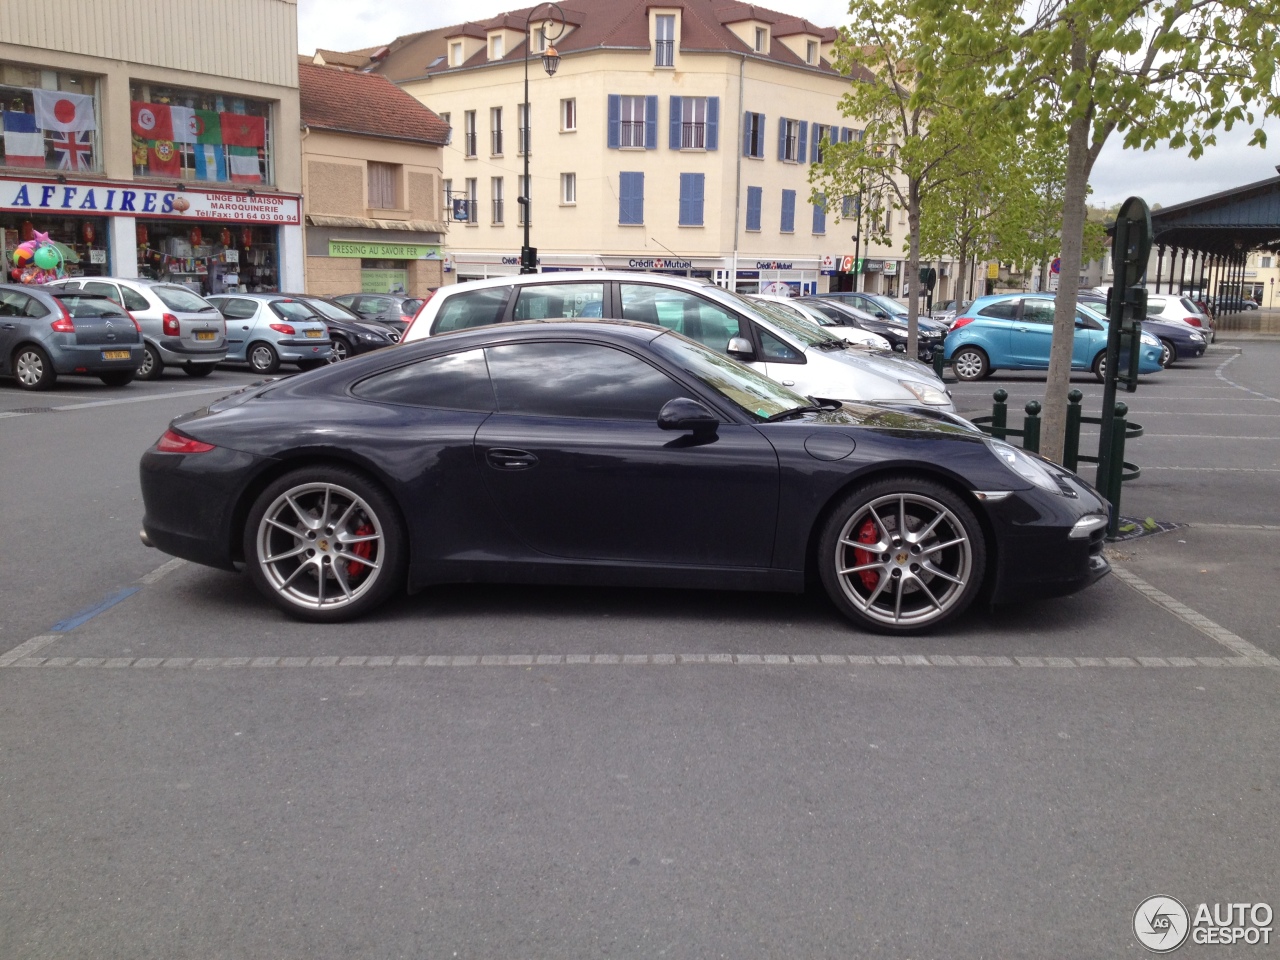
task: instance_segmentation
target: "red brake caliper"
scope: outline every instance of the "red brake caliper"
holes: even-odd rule
[[[868,518],[859,529],[856,539],[858,543],[875,544],[879,540],[875,522]],[[861,570],[858,575],[866,589],[871,590],[878,584],[879,574],[873,570]],[[876,558],[876,554],[863,550],[855,548],[854,553],[856,564],[860,566],[873,562]]]
[[[352,546],[350,552],[359,557],[367,559],[371,556],[374,544],[372,540],[358,542]],[[347,567],[347,574],[349,578],[355,578],[361,575],[365,568],[364,564],[354,561],[349,561]],[[367,523],[362,525],[355,530],[355,536],[368,536],[375,532],[374,528]]]

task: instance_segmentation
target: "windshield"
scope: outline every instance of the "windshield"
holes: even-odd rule
[[[832,338],[816,327],[802,320],[791,317],[781,310],[765,310],[768,304],[752,300],[733,292],[716,288],[717,299],[729,299],[739,311],[760,317],[807,348],[832,341]]]
[[[303,303],[315,313],[326,318],[351,322],[360,322],[361,318],[352,311],[338,304],[319,299],[306,299]]]
[[[739,362],[671,332],[667,332],[652,341],[651,346],[660,354],[738,407],[761,420],[808,403],[807,399]]]
[[[198,295],[184,287],[176,285],[154,285],[152,290],[165,306],[174,311],[193,313],[204,312],[216,312],[216,308]]]
[[[869,295],[869,298],[892,315],[897,316],[904,317],[908,316],[908,308],[889,298],[877,295]]]

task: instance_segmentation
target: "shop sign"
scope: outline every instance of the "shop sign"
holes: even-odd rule
[[[863,261],[865,272],[871,273],[885,271],[885,262],[881,260],[874,260],[868,259]]]
[[[897,275],[898,271],[898,261],[886,261],[884,264],[883,271],[886,276],[890,276]]]
[[[15,180],[0,177],[0,210],[12,212],[104,216],[127,216],[184,220],[274,223],[300,225],[299,198],[272,194],[215,192],[192,189],[179,191],[128,186],[119,181],[110,184],[70,182],[66,184],[40,180]]]
[[[645,270],[692,270],[692,261],[675,259],[647,259],[631,258],[628,262],[629,268]]]
[[[836,257],[827,253],[820,258],[820,270],[824,272],[833,272],[836,268]]]
[[[792,270],[794,267],[792,262],[774,261],[757,261],[756,266],[758,270]]]
[[[89,251],[91,264],[105,264],[107,261],[107,252],[105,249],[95,248]]]
[[[994,280],[999,279],[999,262],[994,262],[987,265],[987,278]]]
[[[439,258],[440,248],[436,245],[403,243],[367,242],[329,239],[329,257],[383,259],[396,259],[417,260],[433,258]]]

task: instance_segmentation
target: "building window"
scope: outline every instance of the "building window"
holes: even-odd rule
[[[796,190],[782,190],[782,197],[780,231],[784,233],[794,233],[794,218],[796,194]]]
[[[841,201],[841,217],[845,219],[858,218],[860,221],[861,215],[861,203],[860,198],[850,195],[845,195]]]
[[[705,175],[701,173],[680,173],[679,226],[703,226],[704,193]]]
[[[490,110],[491,118],[491,154],[495,156],[499,156],[503,154],[502,120],[502,107],[495,107]]]
[[[534,51],[540,54],[545,52],[547,48],[547,35],[545,25],[537,29],[534,33]]]
[[[518,224],[523,225],[527,222],[531,224],[531,194],[530,187],[531,183],[530,178],[521,176],[517,178],[520,194],[525,199],[525,203],[519,204]]]
[[[699,149],[718,150],[718,97],[681,97],[673,96],[670,100],[670,120],[669,143],[671,149]]]
[[[368,173],[368,207],[380,209],[398,209],[396,197],[396,183],[399,171],[398,165],[370,161],[367,165]]]
[[[491,180],[492,206],[493,204],[492,219],[493,224],[499,225],[504,223],[504,215],[503,178],[494,176]]]
[[[455,220],[458,219],[453,192],[451,179],[442,179],[442,188],[444,200],[444,208],[446,218]]]
[[[820,196],[818,202],[813,204],[812,223],[812,233],[816,235],[825,234],[826,230],[826,207],[825,196]]]
[[[478,181],[474,178],[468,178],[465,182],[466,190],[467,212],[467,221],[472,224],[478,223]]]
[[[779,136],[778,159],[785,162],[804,162],[807,146],[807,122],[784,118],[780,118],[779,125]]]
[[[657,97],[609,95],[608,102],[609,119],[608,128],[608,148],[656,148],[656,127]]]
[[[490,37],[489,42],[489,60],[497,60],[503,58],[503,38],[499,33]]]
[[[441,119],[446,125],[451,126],[451,113],[447,112],[443,112],[439,114]]]
[[[755,52],[760,53],[767,52],[768,46],[768,32],[766,28],[757,27],[755,30],[755,39],[754,48]]]
[[[3,137],[0,141],[0,167],[67,170],[73,172],[98,171],[102,169],[97,106],[97,79],[90,77],[3,63],[0,68],[0,114],[3,118]]]
[[[1272,265],[1272,257],[1266,256],[1260,258],[1260,267],[1263,269],[1270,269]]]
[[[655,67],[674,67],[674,47],[675,15],[656,15],[655,20]]]
[[[477,147],[476,138],[476,111],[473,110],[464,112],[464,156],[468,158],[475,158]]]
[[[810,40],[806,45],[806,62],[812,65],[817,63],[818,59],[818,42]]]
[[[134,175],[253,184],[273,181],[271,146],[271,103],[241,97],[134,81],[130,83]]]
[[[522,103],[517,106],[519,139],[518,150],[518,154],[522,156],[529,152],[530,146],[529,106]]]
[[[759,232],[761,228],[761,216],[763,188],[756,186],[747,186],[747,203],[746,230],[750,232]]]
[[[834,132],[834,128],[815,123],[812,126],[812,143],[810,161],[814,163],[822,163],[824,156],[824,137],[829,141]]]
[[[567,132],[576,131],[577,127],[576,99],[564,99],[560,101],[560,114],[561,132]]]
[[[456,67],[461,65],[463,61],[463,46],[462,42],[455,42],[450,44],[449,51],[449,60],[450,66]]]
[[[749,157],[763,159],[764,155],[765,129],[765,114],[748,112],[745,115],[744,130],[743,155]]]
[[[642,225],[644,221],[643,213],[644,201],[644,172],[621,172],[619,176],[619,223],[625,225]]]
[[[576,173],[561,173],[561,201],[563,204],[570,205],[576,204]]]

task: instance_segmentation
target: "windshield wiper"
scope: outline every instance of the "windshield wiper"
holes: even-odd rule
[[[791,408],[765,418],[763,422],[776,422],[790,417],[802,415],[808,413],[820,413],[840,408],[842,405],[840,401],[808,397],[812,403]]]

